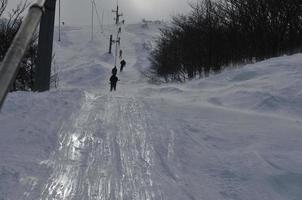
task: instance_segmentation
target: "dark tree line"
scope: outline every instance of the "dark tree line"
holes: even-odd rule
[[[19,4],[16,8],[8,12],[6,16],[4,16],[4,12],[5,12],[7,4],[7,0],[0,0],[0,62],[3,60],[6,53],[22,23],[23,17],[22,15],[28,6],[28,1],[23,1],[25,2]],[[12,88],[13,91],[18,90],[33,90],[34,84],[34,71],[37,60],[37,44],[36,42],[37,40],[35,36],[33,40],[32,40],[29,48],[20,65],[20,68],[15,81]]]
[[[150,58],[153,72],[162,77],[167,81],[183,81],[197,77],[202,77],[207,76],[211,73],[216,73],[221,71],[225,67],[235,63],[244,63],[261,60],[272,57],[300,52],[302,43],[302,0],[223,0],[217,1],[205,0],[195,4],[191,4],[192,12],[188,15],[181,15],[173,17],[171,25],[161,30],[161,35],[157,42],[157,46],[153,51]]]

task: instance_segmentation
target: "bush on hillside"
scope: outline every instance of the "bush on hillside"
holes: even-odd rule
[[[188,15],[180,15],[173,17],[171,25],[161,30],[161,35],[157,42],[157,46],[152,53],[150,58],[152,66],[153,73],[163,78],[167,81],[185,81],[197,77],[202,77],[207,76],[211,73],[215,73],[219,72],[226,66],[236,63],[244,63],[261,60],[285,54],[291,54],[300,51],[302,42],[302,1],[298,0],[222,0],[218,1],[204,0],[196,4],[191,4],[192,12]]]

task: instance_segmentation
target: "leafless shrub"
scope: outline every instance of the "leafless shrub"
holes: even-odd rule
[[[6,9],[7,4],[7,0],[0,0],[0,58],[0,62],[2,61],[7,51],[13,40],[21,25],[23,19],[23,15],[25,11],[29,5],[28,0],[26,0],[20,3],[13,9],[7,12],[6,17],[4,17],[4,13]],[[20,69],[17,75],[16,80],[13,86],[12,90],[32,90],[34,83],[34,71],[37,59],[37,37],[35,36],[31,42],[31,44],[29,48],[20,65]]]

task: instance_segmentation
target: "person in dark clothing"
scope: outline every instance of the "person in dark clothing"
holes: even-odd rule
[[[112,90],[116,91],[116,86],[118,81],[118,77],[114,74],[113,74],[110,79],[110,84],[111,86],[110,91],[114,91]]]
[[[122,59],[123,55],[123,51],[121,49],[119,53],[119,58]]]
[[[127,61],[123,60],[119,63],[121,64],[120,69],[121,73],[122,72],[124,67],[125,67],[126,63],[126,62]]]
[[[115,66],[112,70],[112,75],[117,75],[117,67]]]

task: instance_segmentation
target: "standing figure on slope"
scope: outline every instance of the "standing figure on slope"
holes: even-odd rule
[[[127,61],[123,60],[119,63],[121,64],[120,68],[120,72],[122,72],[124,67],[125,67],[126,63],[126,62]]]
[[[110,78],[110,82],[111,88],[110,86],[110,91],[114,91],[112,90],[116,91],[116,87],[117,83],[119,80],[117,76],[115,75],[117,74],[113,74]]]
[[[115,66],[112,70],[112,75],[117,75],[117,67]]]
[[[119,53],[119,58],[122,59],[123,55],[123,51],[121,49]]]

